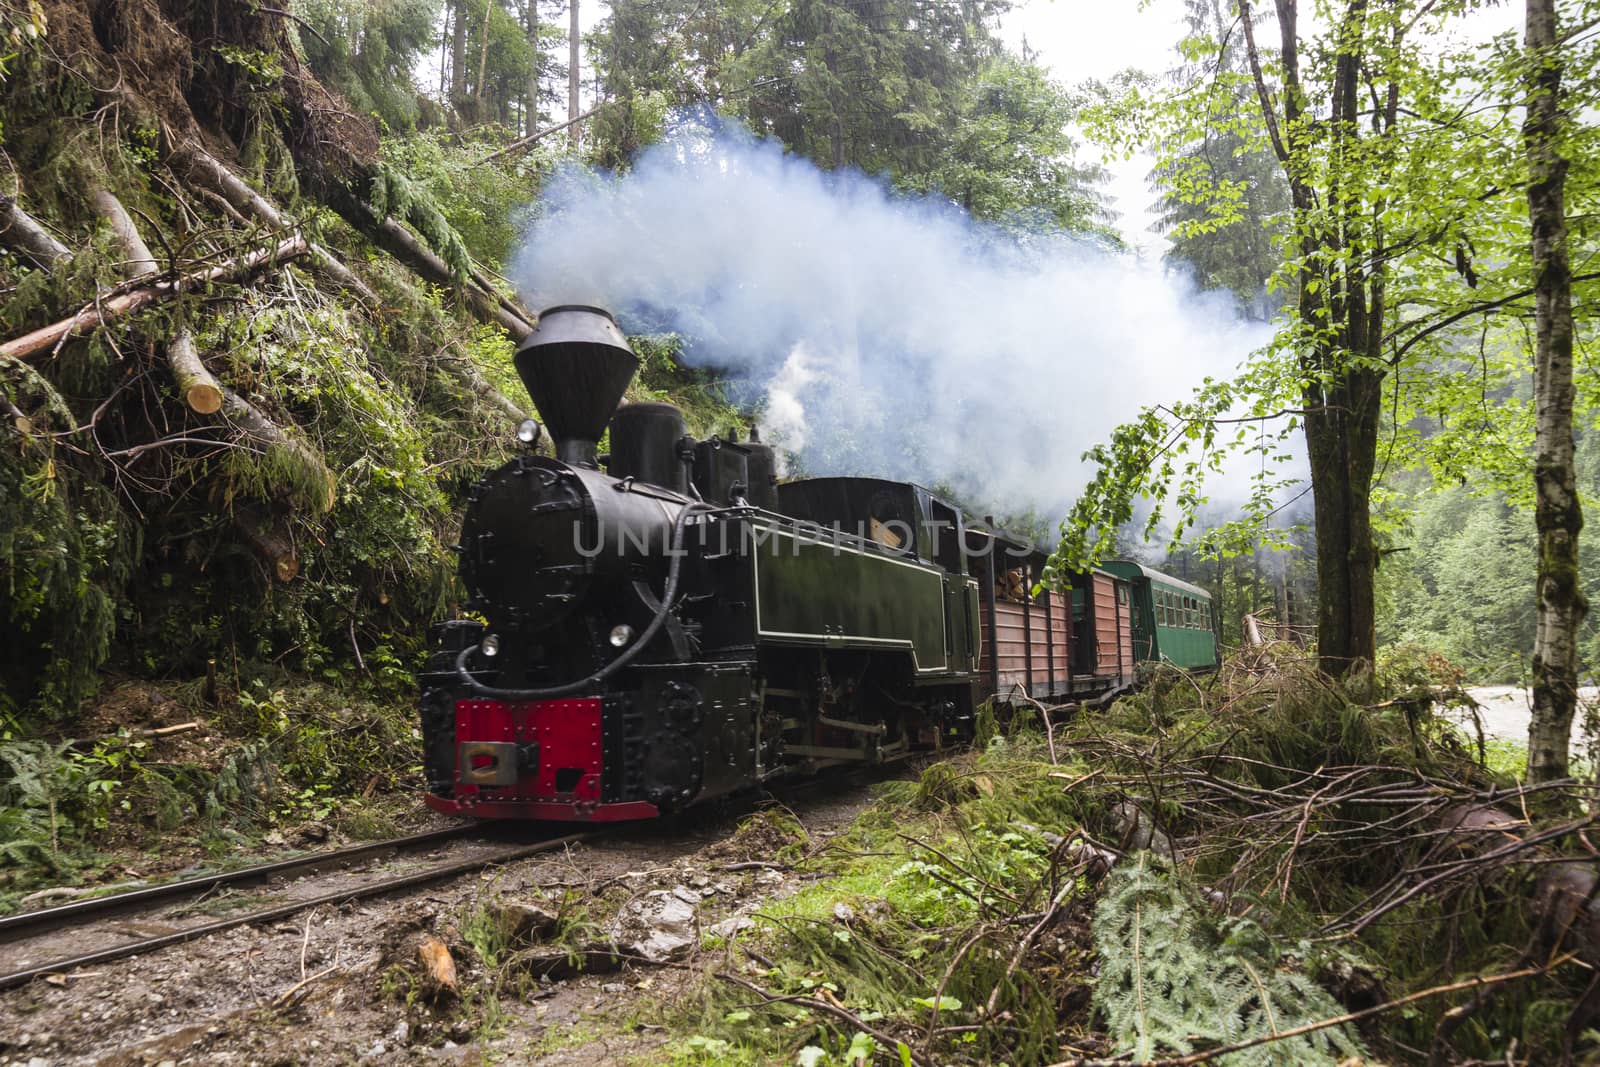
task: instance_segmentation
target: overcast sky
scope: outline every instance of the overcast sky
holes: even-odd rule
[[[1013,49],[1020,51],[1024,42],[1058,81],[1070,86],[1087,79],[1106,79],[1131,66],[1156,74],[1176,64],[1175,46],[1185,32],[1182,0],[1156,0],[1144,5],[1132,0],[1026,0],[1002,19],[1001,36]],[[1145,180],[1154,160],[1143,153],[1130,160],[1104,160],[1098,147],[1084,144],[1081,149],[1084,162],[1103,162],[1113,175],[1109,190],[1119,215],[1118,224],[1131,248],[1159,257],[1167,242],[1149,229],[1154,220],[1150,210],[1153,197]]]

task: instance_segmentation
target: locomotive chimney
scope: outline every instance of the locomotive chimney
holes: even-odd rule
[[[609,312],[593,306],[564,305],[546,309],[539,315],[536,329],[519,345],[514,358],[516,369],[551,433],[559,459],[574,466],[597,467],[596,450],[600,438],[640,363]]]

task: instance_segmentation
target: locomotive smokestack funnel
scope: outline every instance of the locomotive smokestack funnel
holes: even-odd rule
[[[553,436],[559,459],[575,466],[596,468],[596,445],[640,363],[610,313],[596,306],[564,305],[546,309],[539,316],[536,328],[519,346],[513,359],[518,373]]]

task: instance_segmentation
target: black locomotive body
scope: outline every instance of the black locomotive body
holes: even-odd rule
[[[483,478],[471,494],[461,536],[461,571],[480,621],[448,621],[434,626],[434,651],[421,682],[427,801],[439,810],[481,816],[602,821],[647,818],[771,779],[832,763],[880,761],[969,735],[979,679],[979,589],[965,569],[960,513],[916,486],[865,479],[815,479],[777,487],[771,450],[757,440],[691,440],[676,409],[658,403],[615,406],[638,364],[608,314],[596,308],[550,308],[517,353],[517,367],[556,440],[556,459],[526,453]],[[596,444],[610,422],[610,451],[602,473]]]

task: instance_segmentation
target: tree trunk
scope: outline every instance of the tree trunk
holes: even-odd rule
[[[572,128],[597,113],[606,104],[602,102],[579,114],[576,118],[537,132],[506,145],[486,155],[474,165],[480,165],[515,154],[532,146],[550,135]]]
[[[580,127],[575,122],[579,114],[580,60],[580,15],[579,0],[570,0],[568,118],[571,123],[571,144],[575,152],[581,145]]]
[[[450,102],[457,105],[466,95],[466,64],[467,0],[456,0],[453,4],[453,24],[451,42],[450,83]]]
[[[1568,161],[1560,154],[1562,70],[1554,0],[1526,0],[1526,46],[1532,66],[1524,132],[1530,175],[1527,194],[1531,231],[1532,270],[1536,295],[1535,446],[1536,525],[1539,539],[1537,582],[1537,628],[1532,660],[1533,688],[1527,771],[1530,783],[1561,779],[1568,775],[1570,729],[1576,706],[1577,672],[1577,631],[1588,609],[1578,570],[1579,536],[1583,522],[1576,486],[1572,414],[1574,398],[1573,365],[1574,330],[1564,197]]]
[[[131,279],[158,272],[160,268],[120,200],[104,188],[96,187],[90,193],[90,203],[92,208],[110,227],[127,258],[124,264],[124,276]]]
[[[1326,168],[1327,189],[1318,191],[1310,185],[1316,167],[1297,154],[1307,103],[1299,72],[1296,0],[1276,0],[1281,46],[1283,123],[1280,127],[1276,101],[1266,85],[1249,0],[1240,0],[1240,18],[1249,64],[1270,141],[1289,182],[1299,240],[1298,318],[1315,329],[1301,356],[1303,428],[1308,450],[1316,525],[1319,667],[1330,676],[1345,678],[1359,664],[1372,665],[1376,651],[1375,556],[1370,515],[1371,482],[1375,472],[1384,372],[1381,368],[1386,258],[1382,230],[1365,214],[1373,205],[1341,187],[1341,182],[1371,180],[1340,171],[1340,164],[1359,155],[1361,72],[1367,26],[1365,0],[1351,0],[1337,30],[1339,45],[1327,130],[1333,164]],[[1383,109],[1371,120],[1380,133],[1393,127],[1398,102],[1397,87],[1389,84]],[[1381,198],[1370,218],[1381,218]]]
[[[485,97],[490,21],[495,0],[486,0],[480,43],[480,52],[474,96],[478,104],[478,120],[482,120],[482,103]]]
[[[541,51],[539,41],[537,0],[526,0],[526,32],[531,54],[531,65],[526,87],[524,132],[525,136],[533,136],[539,129],[540,67]]]
[[[274,449],[293,457],[307,477],[307,491],[315,486],[314,495],[308,499],[318,513],[326,513],[332,509],[337,500],[337,481],[320,456],[310,446],[288,434],[237,393],[224,389],[221,416],[264,451]]]
[[[454,276],[447,264],[392,218],[379,218],[370,205],[346,192],[334,194],[332,207],[354,227],[427,280],[442,286],[452,287],[456,285]],[[467,308],[481,321],[503,327],[516,342],[525,339],[533,330],[531,322],[518,311],[511,310],[498,295],[485,292],[476,285],[460,286]]]
[[[48,269],[58,266],[71,259],[71,252],[17,204],[13,197],[0,197],[0,244],[25,254],[40,267]]]
[[[289,230],[294,225],[279,209],[219,160],[194,144],[180,143],[171,147],[170,163],[176,163],[186,177],[217,193],[240,213],[252,216],[274,229]],[[330,251],[317,243],[310,242],[308,248],[312,269],[371,306],[379,306],[379,297]]]

